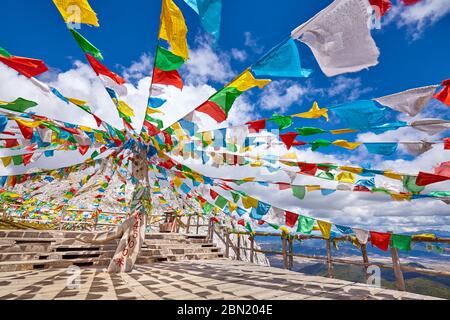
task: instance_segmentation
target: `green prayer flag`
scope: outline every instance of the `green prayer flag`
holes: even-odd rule
[[[95,159],[99,154],[100,153],[96,150],[91,154],[90,158],[93,159]]]
[[[412,236],[404,235],[392,234],[391,237],[391,247],[394,248],[401,250],[408,251],[412,250],[411,249]]]
[[[22,155],[14,155],[16,156],[12,156],[12,158],[14,165],[19,165],[23,164],[23,159]]]
[[[32,101],[21,98],[17,98],[15,101],[8,103],[4,104],[0,103],[0,108],[1,108],[21,113],[25,112],[29,108],[37,106],[37,103]]]
[[[323,133],[327,133],[328,131],[319,128],[309,127],[305,127],[301,128],[296,128],[297,133],[302,136],[308,136]]]
[[[213,205],[211,203],[207,202],[203,205],[203,210],[205,214],[208,214],[206,215],[210,214],[213,208]]]
[[[305,186],[295,186],[293,185],[292,187],[293,195],[299,199],[302,200],[305,198],[306,190]]]
[[[286,116],[275,114],[273,114],[271,118],[268,120],[274,122],[279,126],[279,130],[283,130],[291,126],[293,122],[292,118],[290,116]]]
[[[4,56],[5,57],[10,58],[11,56],[11,55],[8,51],[3,48],[0,47],[0,55]]]
[[[315,219],[308,217],[300,215],[298,221],[298,225],[297,232],[305,234],[309,234],[312,232],[314,224],[315,224]]]
[[[242,93],[242,92],[237,89],[233,87],[225,87],[210,98],[209,101],[211,101],[215,103],[221,107],[225,112],[227,115],[235,101]]]
[[[415,176],[403,176],[403,185],[406,190],[414,194],[417,194],[424,190],[426,188],[423,186],[417,186],[416,181],[417,177]]]
[[[450,197],[450,191],[433,191],[435,192],[431,192],[430,195],[432,195],[434,197]]]
[[[218,207],[222,209],[227,205],[228,201],[227,199],[220,195],[219,195],[216,200],[215,203]]]
[[[333,174],[329,172],[321,172],[315,177],[318,177],[324,179],[330,180],[334,180],[335,178]]]
[[[273,225],[275,224],[268,223],[269,225],[270,226],[276,230],[280,229],[279,228],[279,226],[277,225]]]
[[[83,51],[85,53],[87,53],[99,60],[103,60],[103,57],[99,49],[97,48],[79,33],[73,29],[71,27],[70,30],[75,39],[80,47]]]
[[[178,56],[167,50],[159,46],[158,46],[157,50],[156,61],[155,63],[157,68],[163,71],[173,71],[179,69],[184,63],[185,62],[183,58]]]
[[[158,129],[162,129],[164,126],[163,121],[159,119],[154,118],[147,114],[145,117],[145,121],[146,120],[150,122],[156,123]]]
[[[236,192],[231,192],[232,197],[234,202],[236,203],[238,202],[240,198],[239,194],[235,193]]]
[[[251,225],[248,221],[246,224],[246,228],[251,234],[253,231]]]
[[[121,141],[124,142],[125,142],[125,137],[123,133],[119,130],[118,129],[114,129],[116,134]]]
[[[312,147],[311,149],[314,151],[316,150],[320,147],[326,147],[332,144],[331,143],[331,142],[327,140],[321,139],[315,141],[310,143]]]

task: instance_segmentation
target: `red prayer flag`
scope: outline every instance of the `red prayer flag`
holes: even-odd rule
[[[33,135],[33,128],[32,128],[25,126],[19,122],[17,120],[16,122],[21,132],[25,139],[29,140],[32,139]]]
[[[211,189],[210,192],[210,194],[211,198],[215,200],[219,195],[218,193]]]
[[[178,71],[177,70],[169,71],[164,71],[159,69],[155,67],[154,69],[153,80],[153,84],[171,85],[176,87],[180,89],[181,91],[183,88],[183,81]]]
[[[287,226],[290,227],[294,227],[298,219],[299,215],[295,213],[293,213],[289,211],[285,211],[286,223]]]
[[[290,149],[295,139],[298,135],[298,133],[294,132],[287,132],[289,133],[281,134],[280,133],[280,138],[285,145],[288,150]]]
[[[24,166],[25,166],[31,163],[31,159],[33,155],[32,153],[28,154],[24,154],[23,157],[23,162]]]
[[[317,165],[315,164],[304,163],[298,162],[298,167],[299,165],[300,171],[301,173],[310,175],[314,176],[316,173],[318,169]]]
[[[246,220],[242,219],[237,222],[239,225],[246,227],[245,226],[245,221]]]
[[[422,0],[402,0],[403,4],[408,6],[409,5],[413,5],[421,1]]]
[[[226,120],[227,119],[227,115],[223,109],[217,104],[211,101],[207,101],[195,109],[195,111],[207,114],[217,122],[220,123]]]
[[[79,146],[79,148],[78,149],[81,155],[85,155],[86,153],[89,149],[89,145],[85,146]]]
[[[102,121],[99,117],[94,114],[91,115],[94,117],[94,118],[96,122],[98,127],[100,127],[102,125]]]
[[[15,56],[7,57],[0,55],[0,61],[2,62],[11,68],[15,69],[15,70],[28,78],[31,78],[48,71],[48,68],[42,60],[35,59]]]
[[[160,130],[154,125],[146,120],[144,120],[144,125],[147,129],[148,134],[152,137],[160,133]]]
[[[265,221],[263,220],[259,220],[258,223],[258,225],[264,225],[265,223]]]
[[[434,169],[434,173],[437,175],[443,176],[450,177],[450,161],[442,163],[439,166]]]
[[[450,150],[450,138],[445,138],[444,141],[444,150]]]
[[[3,139],[5,142],[5,148],[11,148],[15,147],[20,145],[19,144],[17,140],[18,139]]]
[[[370,231],[370,240],[372,244],[373,245],[384,251],[387,251],[389,246],[391,235],[390,233],[379,233],[381,232]]]
[[[371,190],[366,187],[361,185],[358,185],[354,187],[353,191],[366,192],[371,192]]]
[[[245,124],[249,125],[249,129],[250,133],[258,133],[263,129],[266,127],[266,120],[259,120],[255,121],[248,122]]]
[[[88,54],[86,54],[87,59],[94,71],[96,72],[97,76],[102,75],[106,76],[110,78],[118,84],[121,85],[125,83],[126,81],[118,75],[111,71],[105,66],[93,57]]]
[[[442,85],[444,87],[441,91],[434,95],[434,99],[435,98],[448,106],[450,106],[450,79],[448,79],[444,81],[443,80]]]
[[[291,184],[287,183],[278,183],[278,186],[279,190],[286,190],[291,188]]]
[[[421,172],[419,172],[419,173],[416,180],[416,185],[419,186],[426,186],[430,184],[431,184],[448,180],[450,180],[450,177],[443,176],[429,173]]]

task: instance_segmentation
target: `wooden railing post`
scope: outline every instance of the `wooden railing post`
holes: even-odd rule
[[[292,237],[289,237],[289,260],[288,258],[289,262],[289,270],[292,270],[293,268],[293,241]]]
[[[200,221],[200,217],[201,216],[197,215],[197,219],[196,232],[197,236],[199,233],[199,229]]]
[[[283,262],[283,267],[284,269],[288,269],[287,249],[287,241],[285,236],[282,236],[282,244]]]
[[[406,291],[406,287],[405,282],[401,268],[400,262],[398,254],[398,249],[391,246],[391,251],[392,261],[394,273],[396,280],[396,285],[398,290],[402,291]],[[388,232],[391,233],[393,232]]]
[[[237,257],[236,257],[238,261],[241,261],[241,235],[239,234],[237,234]]]
[[[328,240],[326,240],[327,259],[327,275],[329,278],[333,278],[333,274],[332,270],[333,268],[331,254],[331,242],[328,238]]]
[[[361,244],[361,251],[363,259],[364,267],[365,276],[366,280],[367,280],[369,276],[367,272],[369,263],[369,261],[368,257],[366,244]]]
[[[254,261],[254,237],[250,237],[250,262],[253,263]]]
[[[228,230],[225,230],[225,246],[226,244],[225,253],[225,257],[228,258],[229,258],[229,242],[230,242]]]
[[[191,221],[192,215],[189,215],[187,223],[186,232],[186,234],[189,234],[189,232]]]

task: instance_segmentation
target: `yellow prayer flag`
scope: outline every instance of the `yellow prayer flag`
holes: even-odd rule
[[[436,238],[437,237],[433,234],[417,234],[412,236],[412,240],[420,239],[423,240],[427,239],[428,240],[435,240]]]
[[[9,166],[10,162],[11,164],[12,158],[11,156],[6,156],[8,157],[2,157],[1,159],[4,166],[5,167]]]
[[[99,25],[97,17],[95,13],[87,0],[53,0],[53,1],[63,18],[66,23],[80,23],[92,25],[98,27]]]
[[[134,110],[125,102],[123,100],[119,100],[117,106],[118,110],[126,116],[130,117],[135,116]]]
[[[105,144],[107,144],[107,143],[104,139],[102,134],[95,132],[94,135],[95,140],[98,142]]]
[[[345,140],[337,140],[333,142],[332,143],[332,144],[349,150],[353,150],[360,146],[363,143],[359,142],[349,142]]]
[[[355,174],[361,174],[363,171],[363,169],[359,167],[352,167],[346,166],[342,166],[338,168],[340,169],[340,170],[354,173]]]
[[[248,68],[246,71],[245,71],[227,86],[228,87],[232,87],[242,92],[244,92],[251,89],[255,87],[260,87],[258,88],[263,89],[266,85],[270,83],[272,81],[269,79],[256,79],[250,71]]]
[[[293,115],[294,117],[307,118],[320,118],[321,116],[325,117],[328,122],[328,109],[325,108],[321,109],[319,107],[317,102],[314,102],[312,108],[307,112],[297,114]]]
[[[341,172],[336,176],[336,180],[345,183],[349,183],[354,184],[356,181],[354,174],[350,172]]]
[[[307,186],[306,187],[306,188],[308,192],[315,191],[320,191],[321,189],[322,188],[318,185],[309,185]]]
[[[263,162],[261,161],[256,161],[252,163],[249,165],[252,167],[259,167],[263,166]]]
[[[238,205],[230,201],[228,203],[229,210],[230,212],[234,212],[238,207]]]
[[[93,129],[92,128],[81,125],[79,125],[79,129],[86,132],[93,132]]]
[[[66,97],[67,100],[78,106],[84,106],[88,103],[85,101],[74,98],[70,98]]]
[[[392,199],[395,201],[402,201],[409,200],[407,201],[411,200],[411,195],[405,194],[398,194],[392,193],[394,194],[390,194]]]
[[[283,155],[282,155],[280,159],[284,160],[285,159],[290,159],[297,160],[297,154],[294,152],[289,152],[287,153]]]
[[[331,229],[332,225],[331,223],[319,220],[317,220],[318,225],[323,237],[323,238],[328,239],[330,238]]]
[[[28,121],[17,118],[14,118],[14,120],[22,125],[30,128],[34,128],[38,127],[41,123],[41,121]]]
[[[148,107],[146,113],[150,115],[151,114],[160,114],[164,115],[164,112],[163,112],[158,109]]]
[[[244,206],[244,208],[248,209],[254,207],[252,208],[257,208],[258,206],[258,200],[249,196],[245,197],[242,197],[242,202]]]
[[[382,174],[385,176],[392,179],[399,180],[401,181],[403,179],[403,175],[401,174],[390,171],[386,171]]]
[[[161,20],[160,31],[159,37],[166,40],[170,43],[172,51],[175,55],[179,56],[186,60],[188,59],[188,48],[186,36],[188,30],[186,25],[185,20],[181,11],[172,0],[163,0],[161,16]]]

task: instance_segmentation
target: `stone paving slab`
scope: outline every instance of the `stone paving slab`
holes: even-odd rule
[[[260,299],[287,300],[319,299],[358,300],[388,299],[392,300],[415,299],[436,299],[434,298],[410,293],[371,287],[363,284],[340,280],[308,275],[280,269],[225,259],[218,260],[166,262],[147,265],[139,265],[129,274],[108,274],[104,268],[80,268],[80,288],[67,288],[68,278],[74,276],[65,269],[34,270],[17,272],[0,272],[0,299],[38,299],[109,300],[142,299],[157,300],[163,299],[188,300],[220,299],[237,300],[256,300]]]

